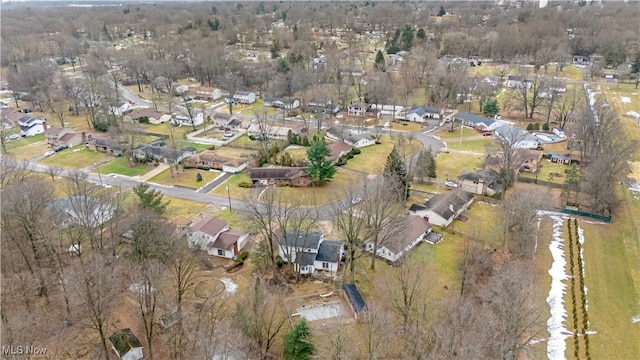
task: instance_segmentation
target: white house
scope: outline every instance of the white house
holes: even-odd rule
[[[274,97],[264,97],[264,106],[269,106],[282,109],[290,110],[298,108],[300,105],[299,99],[289,99]]]
[[[133,110],[123,116],[123,121],[130,123],[140,122],[140,119],[145,119],[150,124],[159,124],[164,123],[171,120],[172,116],[168,114],[164,114],[149,108],[139,109]]]
[[[366,104],[360,103],[353,103],[348,106],[348,110],[347,114],[350,116],[365,116],[369,108],[370,107]]]
[[[88,197],[81,195],[73,195],[68,197],[55,199],[47,205],[48,209],[53,213],[57,225],[64,228],[74,224],[92,228],[97,227],[112,219],[115,210],[113,205],[95,198]]]
[[[394,223],[390,224],[384,231],[391,231],[395,233],[393,236],[388,236],[388,241],[380,244],[376,250],[376,255],[391,262],[395,262],[399,260],[407,254],[427,236],[431,231],[431,224],[421,216],[415,215],[404,215],[394,219]],[[367,241],[365,247],[368,252],[373,252],[374,245],[372,241]]]
[[[187,234],[188,245],[191,248],[207,251],[209,255],[231,258],[238,255],[247,243],[248,238],[248,234],[238,230],[230,229],[227,223],[221,220],[216,219],[212,217],[206,217],[191,225]]]
[[[191,117],[188,113],[188,110],[183,108],[179,108],[177,112],[172,115],[171,122],[173,125],[180,126],[198,126],[204,124],[204,116],[203,112],[195,109],[191,109]]]
[[[412,204],[409,210],[411,215],[418,215],[425,218],[429,223],[440,226],[444,228],[451,224],[460,214],[470,206],[474,199],[474,194],[460,189],[456,189],[443,194],[437,194],[422,205],[418,204]]]
[[[338,241],[325,240],[323,234],[316,232],[310,232],[297,233],[288,229],[285,233],[280,236],[278,252],[283,261],[293,263],[295,270],[300,272],[300,274],[311,274],[317,271],[327,271],[333,273],[337,272],[343,253],[343,243]]]
[[[256,95],[254,92],[244,91],[236,91],[234,95],[232,96],[232,100],[237,103],[244,104],[250,104],[255,103],[256,99]]]
[[[212,100],[216,100],[220,98],[224,95],[221,89],[215,88],[208,86],[200,86],[194,87],[189,89],[188,93],[190,97],[197,99]]]
[[[506,87],[511,89],[520,88],[524,86],[528,89],[530,89],[532,85],[533,84],[531,80],[525,79],[524,77],[516,75],[508,75],[507,80],[505,80],[504,85]]]
[[[413,107],[405,113],[404,119],[408,121],[423,123],[427,121],[427,119],[441,119],[443,115],[443,110],[439,110],[434,108],[426,107]]]
[[[253,137],[260,138],[264,136],[274,139],[279,140],[286,140],[290,132],[293,134],[298,134],[299,132],[293,128],[282,126],[273,125],[255,122],[253,121],[247,130],[248,134]]]
[[[116,116],[121,116],[130,111],[133,109],[132,104],[128,102],[122,101],[117,101],[119,102],[115,102],[111,103],[110,108],[110,113]]]
[[[498,127],[494,130],[494,134],[501,140],[509,143],[513,142],[513,148],[518,149],[537,149],[539,145],[540,141],[535,135],[530,135],[527,131],[511,126],[507,125],[503,125]]]
[[[119,359],[126,360],[139,360],[143,359],[143,348],[141,343],[129,328],[117,330],[109,338],[113,349]]]
[[[25,137],[29,137],[44,133],[46,129],[46,120],[43,118],[37,117],[30,115],[25,115],[19,118],[18,123],[20,127],[20,132],[21,136]]]
[[[374,145],[376,141],[375,137],[369,133],[362,133],[360,134],[350,133],[344,138],[344,142],[356,148],[362,148],[368,146]]]

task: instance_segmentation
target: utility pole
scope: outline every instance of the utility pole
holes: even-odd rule
[[[230,196],[230,192],[228,182],[226,185],[226,188],[228,196],[229,211],[232,212],[231,201]]]

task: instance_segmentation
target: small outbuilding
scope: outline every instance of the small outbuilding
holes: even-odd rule
[[[138,360],[143,359],[143,348],[141,343],[129,328],[117,330],[109,338],[113,349],[116,353],[119,359],[126,360]]]

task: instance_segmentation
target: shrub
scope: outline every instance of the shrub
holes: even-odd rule
[[[147,116],[143,116],[138,119],[139,123],[149,123],[149,118]]]
[[[533,126],[533,130],[540,130],[540,125],[539,123],[535,123]]]
[[[94,126],[95,130],[101,132],[107,132],[109,129],[110,125],[108,122],[104,121],[97,121]]]
[[[244,188],[252,188],[253,186],[251,182],[243,181],[238,184],[239,187]]]
[[[355,148],[351,150],[351,152],[353,155],[357,155],[361,153],[361,150],[357,148]]]
[[[203,180],[203,178],[201,174],[200,173],[199,171],[196,176],[196,181],[198,182],[202,182]]]
[[[240,263],[244,262],[244,261],[249,255],[248,251],[244,250],[238,254],[238,255],[235,261],[236,263]]]
[[[542,127],[543,130],[545,131],[549,131],[549,125],[546,123],[544,123]]]
[[[534,130],[534,125],[531,123],[527,125],[526,130],[530,131],[533,130]]]
[[[287,187],[289,184],[288,183],[283,181],[284,182],[279,182],[275,185],[278,187]]]
[[[284,265],[284,261],[280,255],[277,255],[276,260],[275,258],[275,263],[278,268],[280,268]]]

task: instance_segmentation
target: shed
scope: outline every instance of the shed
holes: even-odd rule
[[[351,306],[355,313],[356,319],[359,313],[363,312],[368,310],[366,303],[363,298],[356,285],[354,284],[343,284],[343,288],[351,305]]]
[[[126,360],[138,360],[143,359],[142,344],[129,328],[117,330],[109,338],[111,344],[119,359]]]

